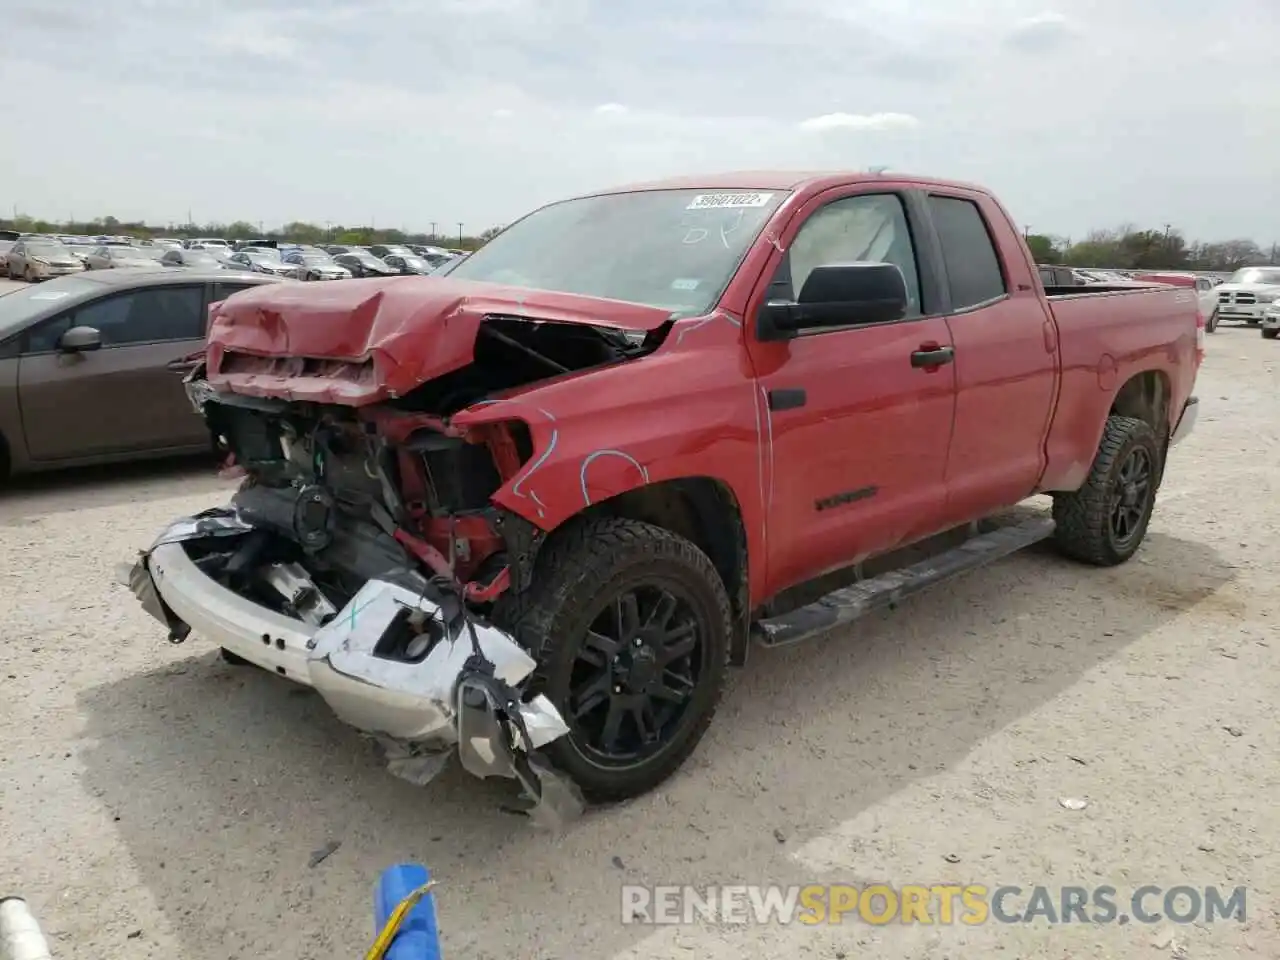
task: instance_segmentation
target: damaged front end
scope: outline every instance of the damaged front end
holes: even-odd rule
[[[233,661],[242,660],[316,689],[341,719],[381,743],[392,773],[421,785],[436,776],[456,749],[464,768],[477,777],[507,777],[520,782],[533,820],[552,827],[582,812],[578,789],[539,753],[540,748],[569,731],[549,699],[529,689],[537,662],[514,638],[489,620],[495,600],[517,580],[527,579],[530,555],[540,533],[523,519],[492,506],[488,497],[528,459],[515,423],[462,434],[437,415],[379,406],[362,410],[214,391],[199,368],[187,379],[190,398],[229,450],[246,478],[230,504],[173,522],[120,578],[179,643],[192,631],[218,644]]]
[[[168,628],[171,641],[181,643],[192,630],[220,644],[229,654],[316,689],[341,720],[374,738],[383,746],[392,773],[419,784],[435,778],[456,748],[465,770],[480,778],[503,777],[517,779],[530,803],[528,814],[541,825],[555,826],[581,813],[582,803],[576,788],[539,757],[538,749],[568,732],[563,720],[544,695],[529,695],[524,688],[536,664],[509,634],[473,615],[447,580],[426,577],[406,564],[386,568],[338,606],[270,528],[250,521],[237,503],[251,487],[224,506],[172,523],[121,577],[145,608]]]
[[[514,778],[524,789],[535,820],[555,825],[583,809],[579,790],[539,750],[569,732],[556,707],[536,689],[537,662],[503,625],[504,597],[527,589],[544,531],[494,502],[502,490],[515,490],[538,445],[544,458],[555,445],[555,431],[513,415],[475,414],[502,397],[549,378],[622,362],[653,350],[667,328],[664,310],[566,295],[438,282],[254,288],[217,305],[204,359],[187,378],[187,394],[245,480],[229,504],[171,524],[122,578],[177,643],[193,632],[219,645],[230,656],[315,688],[341,719],[381,742],[393,772],[416,783],[430,780],[457,749],[464,768],[476,776]],[[585,317],[599,309],[610,316],[592,324]]]

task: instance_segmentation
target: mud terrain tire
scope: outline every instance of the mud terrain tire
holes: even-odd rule
[[[1124,416],[1110,416],[1107,420],[1097,454],[1084,485],[1076,492],[1056,494],[1054,498],[1055,541],[1062,554],[1078,561],[1099,566],[1114,566],[1127,561],[1138,549],[1145,538],[1162,472],[1160,445],[1152,428],[1144,421]],[[1128,522],[1117,529],[1117,516],[1121,511]]]
[[[513,633],[539,662],[530,688],[547,695],[570,726],[570,733],[542,748],[555,767],[573,779],[591,803],[615,802],[641,795],[668,779],[693,752],[712,720],[722,695],[732,630],[731,605],[723,583],[708,557],[691,542],[661,527],[629,519],[607,518],[579,522],[554,534],[539,555],[532,585],[522,594],[503,597],[494,610],[494,622]],[[628,759],[600,747],[608,733],[594,733],[590,725],[598,720],[605,731],[615,701],[633,703],[632,689],[650,689],[679,678],[684,704],[673,709],[665,699],[639,693],[646,706],[644,723],[658,731],[646,742],[640,717],[629,713],[623,723],[630,738],[640,744]],[[605,704],[574,717],[590,699],[579,691],[600,683],[599,677],[607,677]],[[628,620],[642,626],[643,639],[624,629],[623,605],[629,595],[637,598],[639,616]],[[686,629],[696,637],[694,650],[668,667],[664,657],[689,641],[671,639]],[[664,617],[654,613],[662,603],[674,601],[677,613]],[[680,623],[665,634],[661,623]],[[661,720],[670,708],[676,711],[666,724]],[[605,641],[616,642],[616,646],[598,647]]]

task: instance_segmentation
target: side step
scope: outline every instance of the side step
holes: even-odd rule
[[[896,605],[900,600],[957,575],[974,570],[1048,538],[1054,533],[1055,524],[1051,517],[1037,517],[975,536],[956,547],[926,559],[831,592],[816,601],[787,613],[757,621],[753,626],[753,636],[760,645],[771,648],[793,644],[819,636],[836,627],[852,622],[875,610]]]

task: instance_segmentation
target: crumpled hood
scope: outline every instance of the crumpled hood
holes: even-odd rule
[[[440,277],[397,277],[346,281],[339,284],[270,284],[238,292],[217,306],[209,329],[206,379],[216,389],[257,396],[361,406],[401,396],[425,382],[472,363],[479,325],[489,315],[517,316],[529,320],[650,331],[671,319],[668,310],[628,302]]]

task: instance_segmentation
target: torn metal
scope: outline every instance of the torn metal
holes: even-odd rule
[[[429,579],[407,568],[367,580],[345,605],[335,605],[299,562],[266,562],[253,572],[260,591],[276,591],[289,617],[258,602],[251,591],[231,589],[206,571],[201,549],[215,556],[224,539],[263,534],[232,505],[173,521],[119,578],[139,598],[145,610],[167,627],[174,642],[181,642],[193,629],[239,657],[316,689],[339,718],[382,745],[391,773],[421,785],[438,775],[456,749],[464,769],[481,779],[495,776],[517,780],[528,797],[530,817],[540,825],[557,826],[580,814],[584,805],[577,787],[537,755],[540,748],[569,732],[564,720],[544,695],[529,696],[524,689],[537,663],[507,632],[474,616],[441,578]]]

